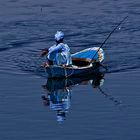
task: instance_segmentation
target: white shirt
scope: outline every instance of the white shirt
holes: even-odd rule
[[[61,43],[57,44],[59,45],[53,45],[53,46],[49,48],[48,57],[48,59],[54,62],[54,64],[58,65],[62,65],[63,64],[68,65],[72,64],[71,56],[70,53],[70,49],[67,44]]]

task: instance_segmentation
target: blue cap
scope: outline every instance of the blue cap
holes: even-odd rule
[[[64,33],[61,31],[57,31],[55,35],[55,40],[59,41],[60,40],[64,38]]]

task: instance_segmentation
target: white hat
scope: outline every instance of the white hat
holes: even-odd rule
[[[64,38],[64,33],[61,31],[57,31],[55,35],[55,40],[59,41],[59,40]]]

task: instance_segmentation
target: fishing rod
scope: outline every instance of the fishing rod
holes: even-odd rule
[[[122,18],[124,19],[120,21],[113,30],[112,30],[104,41],[98,49],[94,55],[91,60],[92,61],[99,51],[100,49],[106,42],[112,34],[112,32],[113,34],[115,30],[126,20],[128,16],[124,17],[126,18]]]

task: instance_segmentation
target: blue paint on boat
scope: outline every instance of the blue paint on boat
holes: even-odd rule
[[[73,53],[72,58],[80,58],[84,59],[82,58],[87,59],[93,59],[94,56],[94,60],[97,60],[98,59],[98,55],[97,50],[93,50],[89,49],[90,50],[85,50],[74,54]]]

